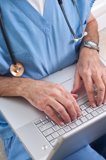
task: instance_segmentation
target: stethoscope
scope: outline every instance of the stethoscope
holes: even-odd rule
[[[70,24],[70,23],[67,17],[63,3],[63,0],[58,0],[59,5],[63,14],[68,27],[70,31],[73,36],[74,43],[75,42],[77,42],[83,39],[83,37],[87,35],[87,32],[83,32],[83,25],[80,14],[79,9],[77,5],[76,0],[69,0],[72,2],[76,9],[78,17],[79,17],[80,26],[82,33],[83,34],[79,37],[78,38],[74,31]]]
[[[16,77],[21,77],[24,73],[24,69],[25,71],[23,64],[19,62],[18,63],[14,56],[13,51],[8,38],[3,22],[2,18],[2,14],[1,13],[0,20],[0,24],[2,33],[7,47],[8,53],[9,53],[12,60],[12,63],[10,67],[10,71],[11,75],[15,76]],[[78,41],[82,40],[83,37],[87,35],[87,32],[83,32],[83,26],[82,21],[81,19],[79,10],[75,0],[71,0],[76,9],[79,19],[80,23],[80,26],[82,31],[82,35],[79,37],[78,38],[70,24],[65,11],[64,7],[63,2],[62,0],[58,0],[58,2],[64,17],[70,31],[73,36],[73,38],[74,42],[78,42]]]

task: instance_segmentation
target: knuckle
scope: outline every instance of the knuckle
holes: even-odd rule
[[[87,91],[90,96],[89,97],[91,98],[93,96],[91,96],[93,93],[93,91],[92,90],[88,88],[88,90]]]
[[[67,108],[71,106],[72,104],[69,100],[68,102],[67,100],[66,105]]]
[[[46,96],[45,98],[44,96],[43,103],[43,104],[47,105],[45,104],[50,104],[51,99],[49,98],[51,97]]]
[[[55,85],[56,89],[57,89],[62,92],[66,91],[65,90],[63,86],[59,84],[57,84]]]
[[[36,105],[39,107],[41,107],[44,111],[46,104],[44,101],[38,101]]]
[[[90,70],[89,72],[87,69],[84,69],[83,72],[83,76],[87,77],[91,76]]]
[[[64,109],[63,109],[59,107],[58,110],[59,113],[62,114],[64,113]]]
[[[50,112],[50,110],[48,106],[45,107],[45,112],[48,113]]]
[[[50,94],[51,97],[55,97],[54,98],[59,96],[59,94],[57,90],[58,89],[53,88]]]
[[[72,109],[71,114],[72,116],[76,116],[78,114],[73,110]]]
[[[58,84],[55,84],[56,89],[57,88],[61,88],[61,85],[57,83]]]
[[[93,70],[92,74],[93,76],[97,76],[98,78],[98,74],[97,70]]]
[[[52,119],[55,119],[56,116],[55,113],[52,112],[50,115]]]
[[[103,86],[102,86],[97,89],[101,92],[104,92],[105,91],[105,87]]]

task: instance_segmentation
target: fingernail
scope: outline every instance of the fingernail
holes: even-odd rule
[[[72,121],[76,120],[77,118],[78,117],[74,116],[72,117]]]
[[[82,116],[81,115],[81,112],[78,112],[78,117]]]
[[[64,122],[60,122],[60,126],[64,126],[65,125]]]
[[[99,105],[100,107],[102,104],[102,102],[100,102]]]
[[[95,108],[96,106],[97,108],[96,104],[92,104],[91,107]]]

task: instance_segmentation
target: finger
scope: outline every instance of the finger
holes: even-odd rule
[[[105,87],[105,92],[104,99],[103,103],[106,104],[106,75],[103,75],[102,77]]]
[[[103,103],[106,104],[106,75],[103,75],[102,77],[105,87],[105,92],[104,99]]]
[[[83,81],[86,91],[89,101],[89,102],[92,107],[96,107],[96,104],[94,94],[93,81],[92,82],[91,76],[87,75],[84,77],[83,76]]]
[[[55,100],[51,100],[51,103],[50,103],[52,107],[61,117],[64,121],[65,122],[67,123],[70,122],[71,118],[70,120],[70,115],[68,114],[65,108],[66,107],[62,105],[62,104]],[[67,100],[66,99],[66,101],[67,101]]]
[[[103,104],[106,104],[106,75],[103,75],[102,78],[105,89],[104,97],[103,102]]]
[[[66,98],[62,97],[63,96],[58,96],[56,100],[61,104],[63,105],[69,115],[71,119],[71,120],[75,120],[79,115],[79,111],[80,113],[79,109],[77,114],[76,110],[77,111],[74,107],[76,107],[78,109],[77,105],[76,104],[75,102],[73,106],[73,101],[75,101],[75,100],[71,95],[70,93],[66,92]]]
[[[79,106],[77,102],[75,101],[73,102],[77,115],[77,117],[81,116],[81,111]]]
[[[44,111],[56,124],[60,125],[64,125],[64,122],[58,117],[56,113],[50,106],[46,106],[45,111]]]
[[[76,94],[71,93],[72,96],[76,99],[78,99],[78,95]]]
[[[93,80],[97,90],[96,94],[97,93],[96,97],[97,105],[101,105],[103,103],[105,94],[105,86],[103,81],[101,77],[99,76],[93,76]]]
[[[68,103],[70,104],[67,104],[67,108],[66,108],[70,114],[72,120],[73,120],[79,117],[81,113],[80,109],[78,104],[72,95],[69,94],[69,102]]]
[[[76,70],[75,76],[73,88],[71,92],[72,93],[77,93],[81,87],[81,79],[79,74]]]

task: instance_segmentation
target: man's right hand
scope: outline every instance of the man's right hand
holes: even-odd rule
[[[69,92],[65,90],[62,86],[58,84],[54,84],[49,82],[36,80],[29,79],[25,79],[24,84],[23,82],[21,86],[22,88],[22,96],[28,101],[35,107],[41,111],[42,111],[48,115],[51,119],[59,125],[62,125],[76,119],[76,118],[80,116],[80,109],[76,101],[75,96],[76,95],[73,95]]]

